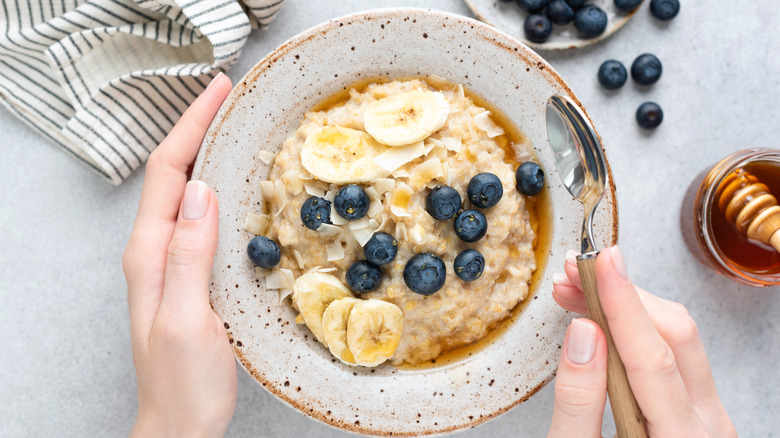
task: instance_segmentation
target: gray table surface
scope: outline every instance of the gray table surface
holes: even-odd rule
[[[695,174],[734,150],[750,147],[775,147],[778,132],[780,76],[780,19],[773,0],[742,2],[714,0],[684,2],[680,15],[667,25],[651,18],[646,3],[627,26],[601,44],[572,52],[543,54],[572,87],[587,108],[605,143],[617,186],[620,210],[620,244],[635,282],[661,296],[684,303],[697,321],[711,362],[718,391],[742,437],[778,437],[780,401],[776,388],[780,382],[780,301],[779,289],[756,289],[735,284],[699,265],[684,246],[679,227],[679,208],[684,191]],[[97,436],[124,436],[130,431],[137,409],[124,280],[119,260],[134,219],[144,175],[140,170],[120,187],[110,186],[6,111],[0,109],[0,188],[0,437]],[[254,63],[291,36],[328,19],[368,7],[425,6],[472,16],[462,1],[337,1],[289,0],[270,29],[253,33],[230,77],[236,82]],[[226,435],[233,437],[264,436],[326,437],[347,436],[282,405],[241,370],[237,410]],[[551,415],[553,399],[552,384],[501,417],[459,436],[545,436]],[[629,65],[639,53],[654,52],[664,63],[663,79],[645,91],[630,82],[617,93],[600,89],[595,76],[600,63],[612,57]],[[653,133],[642,132],[633,120],[637,106],[648,99],[662,104],[666,115],[662,126]],[[605,421],[605,434],[615,431],[610,418]]]

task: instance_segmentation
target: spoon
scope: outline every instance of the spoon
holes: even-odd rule
[[[573,197],[583,204],[584,212],[582,229],[581,254],[576,258],[590,318],[600,326],[606,337],[608,349],[608,372],[607,389],[619,438],[647,438],[644,418],[629,385],[624,367],[613,341],[599,298],[595,272],[597,251],[593,237],[593,221],[597,205],[603,197],[608,177],[604,155],[600,141],[588,119],[577,105],[567,97],[555,94],[547,102],[546,121],[549,141],[557,171],[567,189]]]

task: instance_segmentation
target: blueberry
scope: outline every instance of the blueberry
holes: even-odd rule
[[[643,0],[614,0],[615,7],[620,10],[625,12],[629,12],[633,10],[641,4]]]
[[[565,25],[571,22],[574,16],[574,11],[570,5],[563,0],[551,0],[547,10],[547,15],[551,22],[558,25]]]
[[[487,228],[487,221],[485,215],[481,212],[477,210],[465,210],[456,217],[454,224],[455,233],[460,239],[466,242],[474,242],[482,238],[486,234]]]
[[[278,244],[274,241],[264,236],[257,236],[251,239],[247,247],[248,256],[254,264],[263,268],[272,268],[278,264],[281,256]]]
[[[631,67],[631,77],[640,85],[650,85],[656,82],[660,79],[662,72],[662,65],[659,59],[651,54],[647,53],[641,55],[634,60]]]
[[[533,42],[540,43],[545,42],[549,37],[552,31],[552,25],[549,18],[543,14],[531,14],[526,19],[524,23],[524,32],[527,39]]]
[[[301,210],[301,219],[306,227],[313,230],[317,230],[322,223],[330,223],[331,203],[326,199],[312,196],[303,203]]]
[[[444,263],[441,258],[431,253],[420,253],[411,258],[407,263],[403,272],[403,278],[406,285],[414,292],[423,295],[430,295],[441,289],[445,282],[446,278],[446,268]]]
[[[458,277],[465,281],[473,281],[479,278],[483,272],[485,261],[481,253],[473,249],[466,249],[456,256],[453,267],[455,272]]]
[[[359,260],[351,265],[346,274],[346,282],[348,287],[354,292],[360,294],[372,291],[380,284],[383,274],[381,268],[365,260]]]
[[[666,21],[673,19],[679,12],[680,6],[679,0],[651,0],[650,5],[650,11],[653,16],[661,20]]]
[[[537,13],[543,11],[548,5],[549,0],[517,0],[518,5],[527,12],[532,13]]]
[[[364,189],[358,185],[351,184],[339,189],[334,198],[334,208],[339,215],[345,219],[351,221],[359,219],[367,214],[370,204],[370,200]]]
[[[384,232],[378,232],[373,235],[363,248],[364,253],[368,261],[376,265],[383,265],[392,262],[397,255],[398,247],[398,243],[396,239],[390,235]]]
[[[454,188],[444,185],[440,185],[431,190],[426,197],[426,209],[430,215],[439,220],[447,220],[455,216],[460,210],[462,201],[459,193]]]
[[[659,126],[663,120],[663,112],[660,106],[653,102],[645,102],[637,108],[636,117],[637,122],[643,129],[653,129]]]
[[[602,9],[594,5],[587,5],[576,11],[574,18],[574,24],[576,28],[582,36],[590,38],[601,35],[605,31],[607,24],[607,15]]]
[[[574,10],[578,10],[584,6],[587,0],[565,0],[568,5]]]
[[[545,182],[545,176],[543,171],[537,163],[530,161],[526,161],[520,165],[516,171],[516,178],[517,188],[523,195],[532,196],[537,194],[544,188]]]
[[[467,193],[468,197],[473,204],[480,208],[490,208],[494,206],[499,202],[503,195],[503,189],[501,181],[495,174],[489,173],[479,173],[472,178],[468,184]]]
[[[623,64],[615,60],[606,60],[600,67],[598,71],[598,80],[602,86],[610,90],[614,90],[623,86],[627,79],[627,71]]]

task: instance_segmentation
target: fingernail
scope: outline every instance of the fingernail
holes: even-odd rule
[[[186,220],[198,220],[204,217],[208,208],[209,200],[208,186],[201,181],[191,181],[186,184],[185,191],[182,203],[182,218]]]
[[[579,253],[573,250],[569,250],[566,254],[566,261],[571,264],[575,266],[577,265],[577,263],[576,259],[579,254]]]
[[[553,276],[553,283],[556,284],[563,284],[567,282],[567,277],[565,273],[554,273]]]
[[[589,363],[593,358],[595,352],[596,342],[596,331],[594,326],[580,319],[574,319],[570,326],[567,345],[567,357],[573,363],[581,365]]]
[[[212,80],[209,84],[206,89],[210,88],[221,76],[225,76],[223,72],[219,72]]]
[[[626,267],[621,253],[617,245],[611,248],[611,256],[613,266],[616,271],[624,280],[628,280],[628,275]]]

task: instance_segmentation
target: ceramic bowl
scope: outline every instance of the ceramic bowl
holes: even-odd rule
[[[536,50],[563,50],[581,48],[602,41],[614,33],[627,23],[642,5],[629,12],[624,12],[616,8],[613,0],[593,0],[588,3],[593,4],[604,10],[608,18],[607,28],[602,35],[592,38],[580,38],[576,29],[572,23],[564,26],[553,25],[553,31],[548,41],[541,43],[536,43],[526,39],[523,28],[524,22],[528,14],[513,1],[507,3],[495,0],[466,0],[467,5],[476,16],[484,22],[493,25],[515,37]]]
[[[552,273],[562,268],[566,250],[579,248],[582,209],[561,184],[548,150],[544,108],[550,94],[559,93],[575,98],[567,85],[542,58],[515,39],[483,23],[457,15],[422,9],[372,10],[335,19],[297,35],[264,58],[238,83],[220,110],[207,133],[194,168],[193,178],[205,181],[216,191],[220,206],[220,238],[211,283],[211,306],[223,319],[239,362],[265,389],[303,414],[338,428],[370,435],[401,436],[442,433],[476,425],[496,417],[531,396],[553,378],[567,324],[572,316],[557,306],[551,297]],[[531,303],[502,334],[476,354],[443,366],[416,370],[400,369],[387,365],[372,369],[348,367],[335,360],[304,326],[295,323],[296,312],[287,305],[279,305],[276,292],[264,290],[264,279],[258,279],[245,252],[250,235],[242,227],[247,211],[257,211],[261,198],[258,182],[268,177],[269,167],[257,158],[259,150],[278,152],[284,139],[295,131],[305,112],[325,97],[367,77],[404,77],[435,74],[466,86],[502,110],[530,139],[546,175],[553,213],[551,222],[541,225],[553,228],[548,263],[542,267]],[[614,188],[611,184],[598,212],[595,229],[601,247],[615,242],[617,235],[617,215]]]

